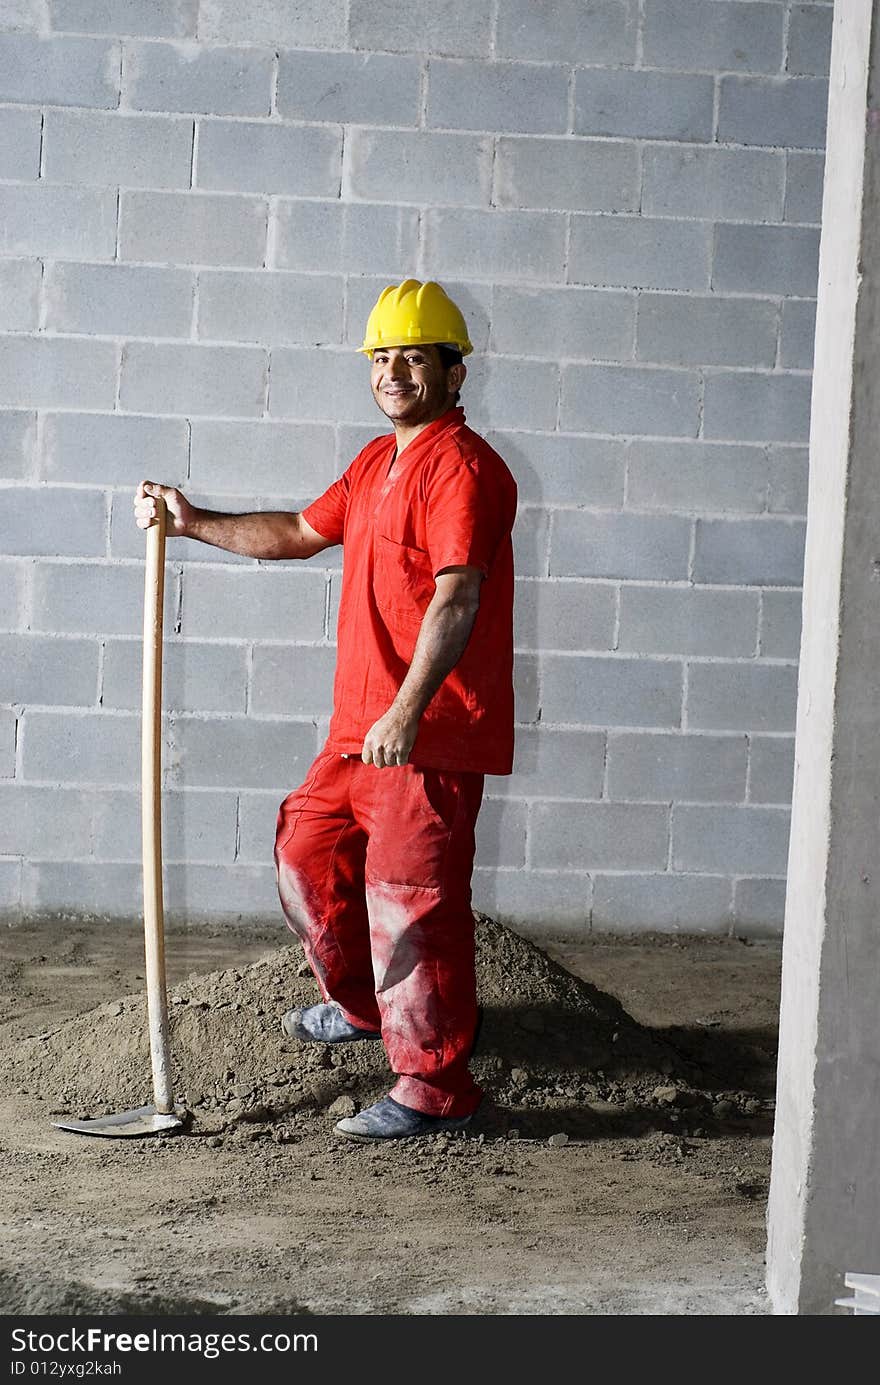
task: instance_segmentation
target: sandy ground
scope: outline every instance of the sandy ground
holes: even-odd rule
[[[357,1145],[332,1133],[337,1114],[367,1104],[391,1085],[380,1044],[347,1045],[331,1052],[285,1039],[277,1018],[296,999],[318,996],[291,936],[272,922],[263,930],[167,931],[166,948],[177,1084],[190,1114],[185,1133],[142,1140],[108,1140],[60,1131],[52,1120],[102,1114],[151,1100],[140,930],[134,925],[51,921],[6,929],[0,938],[0,1058],[3,1072],[0,1203],[0,1313],[11,1314],[759,1315],[771,1312],[764,1290],[765,1215],[772,1125],[780,945],[701,937],[591,938],[583,944],[545,944],[541,951],[489,919],[479,920],[479,982],[486,1015],[473,1065],[488,1095],[474,1125],[461,1134],[379,1146]]]

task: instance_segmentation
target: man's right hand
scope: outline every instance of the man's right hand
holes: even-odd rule
[[[191,522],[194,516],[194,509],[178,489],[149,481],[143,481],[138,485],[134,501],[134,514],[136,525],[144,530],[156,522],[157,510],[155,497],[159,497],[165,501],[167,513],[166,530],[169,537],[185,537],[190,531]]]

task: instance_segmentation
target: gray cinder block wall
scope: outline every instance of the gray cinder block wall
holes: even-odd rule
[[[0,905],[8,918],[48,911],[134,916],[140,909],[140,674],[144,536],[131,523],[132,490],[142,475],[183,485],[195,501],[226,509],[297,507],[315,497],[384,423],[369,397],[366,361],[353,350],[380,288],[408,274],[439,279],[464,306],[476,344],[464,397],[469,420],[503,452],[517,478],[517,769],[512,779],[489,779],[480,828],[474,902],[530,934],[661,928],[768,934],[781,929],[791,784],[814,305],[832,5],[781,0],[411,0],[261,0],[4,0],[0,13]],[[257,564],[181,541],[169,543],[166,621],[164,847],[169,915],[277,917],[271,854],[276,807],[323,741],[329,712],[340,551],[303,564]]]

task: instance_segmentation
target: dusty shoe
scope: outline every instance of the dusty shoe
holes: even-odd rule
[[[331,1044],[381,1038],[381,1032],[362,1029],[351,1024],[344,1016],[335,1001],[306,1007],[297,1007],[285,1013],[280,1021],[284,1035],[306,1042],[314,1042]]]
[[[402,1105],[388,1095],[354,1116],[345,1118],[336,1123],[335,1130],[349,1138],[363,1142],[384,1139],[406,1138],[462,1128],[470,1122],[473,1116],[455,1117],[443,1117],[430,1115]]]

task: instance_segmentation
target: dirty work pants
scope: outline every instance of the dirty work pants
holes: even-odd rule
[[[472,1114],[482,1094],[467,1070],[477,1019],[471,880],[474,852],[474,828],[483,793],[483,774],[445,771],[411,765],[381,768],[326,750],[317,756],[303,784],[283,801],[278,816],[275,855],[280,900],[288,927],[299,937],[324,999],[335,1001],[355,1026],[381,1031],[389,1063],[398,1078],[390,1094],[402,1104],[428,1114],[454,1116]]]

